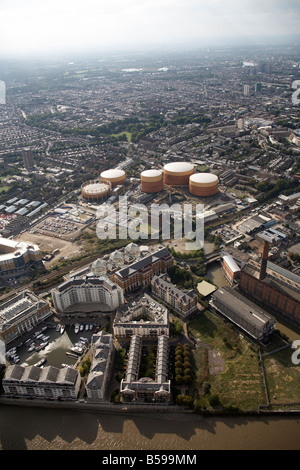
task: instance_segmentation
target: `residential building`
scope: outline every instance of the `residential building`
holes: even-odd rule
[[[122,402],[159,402],[166,403],[170,401],[171,393],[171,382],[168,378],[169,356],[169,338],[166,336],[159,336],[157,343],[157,352],[155,378],[145,377],[139,378],[139,371],[142,347],[142,338],[135,334],[131,339],[128,361],[125,379],[122,379],[120,387],[120,396]]]
[[[59,313],[93,312],[108,312],[113,311],[125,302],[122,289],[112,281],[106,277],[100,277],[92,275],[89,275],[84,277],[76,276],[67,280],[58,286],[54,288],[51,292],[55,309]]]
[[[174,264],[173,258],[167,249],[165,248],[147,256],[117,271],[112,275],[111,279],[123,289],[125,294],[141,287],[144,287],[150,284],[153,277],[166,272],[168,268]]]
[[[167,274],[163,274],[159,276],[154,276],[151,282],[152,295],[157,298],[161,300],[173,309],[177,313],[184,318],[193,313],[197,310],[197,297],[196,293],[192,290],[185,292],[179,289],[171,283],[171,280]]]
[[[35,165],[34,162],[31,149],[29,148],[24,148],[22,151],[23,163],[26,170],[30,170],[30,169],[34,168]]]
[[[49,304],[44,300],[38,297],[29,290],[25,290],[0,305],[0,337],[7,345],[9,343],[31,330],[34,326],[43,321],[52,314]]]
[[[115,319],[113,325],[113,332],[115,337],[120,338],[126,338],[131,336],[138,335],[143,338],[154,338],[163,335],[169,335],[169,313],[167,309],[154,300],[150,296],[146,295],[137,302],[133,301],[125,304],[117,310]]]
[[[38,245],[26,242],[21,242],[6,238],[0,237],[0,278],[7,281],[25,276],[32,273],[32,267],[43,268],[42,256]]]
[[[64,368],[60,369],[52,366],[48,366],[43,368],[35,366],[25,366],[13,365],[7,367],[2,383],[6,395],[12,397],[31,398],[53,400],[76,400],[80,386],[80,375],[77,369],[71,368]]]
[[[92,348],[93,358],[91,367],[88,376],[86,386],[87,396],[88,400],[94,401],[103,400],[105,397],[105,393],[108,381],[110,377],[111,366],[113,354],[113,338],[111,334],[102,331],[92,336]]]

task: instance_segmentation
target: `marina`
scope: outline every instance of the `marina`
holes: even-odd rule
[[[94,330],[94,325],[89,323],[79,324],[65,325],[60,322],[44,325],[38,325],[36,331],[33,330],[29,332],[30,336],[22,341],[19,340],[18,345],[8,349],[6,353],[6,359],[11,364],[17,364],[22,366],[33,365],[37,365],[46,357],[47,365],[57,367],[72,367],[87,350]],[[78,337],[77,335],[80,330],[82,336]]]

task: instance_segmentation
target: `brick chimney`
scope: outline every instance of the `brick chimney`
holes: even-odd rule
[[[261,264],[260,268],[259,279],[262,280],[266,277],[267,264],[269,249],[269,244],[266,240],[264,243],[262,255]]]

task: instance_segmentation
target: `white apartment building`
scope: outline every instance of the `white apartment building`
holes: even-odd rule
[[[100,308],[101,311],[112,311],[116,309],[125,302],[122,289],[106,277],[99,277],[91,275],[92,276],[80,277],[74,277],[66,281],[51,291],[53,301],[55,309],[59,313],[87,311],[94,311]]]

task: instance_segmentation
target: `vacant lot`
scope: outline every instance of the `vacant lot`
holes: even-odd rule
[[[265,396],[261,378],[261,369],[259,363],[258,351],[257,347],[249,342],[241,335],[237,333],[233,326],[209,311],[205,311],[189,323],[189,332],[197,341],[197,348],[194,355],[198,370],[197,377],[198,396],[204,406],[209,406],[209,401],[212,396],[217,396],[221,405],[228,407],[232,405],[244,410],[256,409],[258,405],[265,403]],[[209,393],[206,392],[209,384]]]
[[[61,256],[65,258],[72,258],[80,255],[82,251],[81,247],[74,243],[63,240],[49,236],[37,234],[34,234],[29,232],[25,232],[16,238],[18,240],[35,243],[39,246],[41,252],[51,255],[54,250],[58,249],[59,253],[50,261],[46,263],[46,269],[57,263]]]
[[[204,311],[188,323],[189,334],[197,340],[197,347],[194,353],[197,369],[197,392],[203,404],[209,406],[209,399],[212,394],[218,397],[221,405],[228,406],[232,405],[244,410],[257,409],[258,405],[267,403],[265,389],[263,383],[262,365],[259,356],[259,346],[246,339],[235,327],[210,311]],[[266,348],[261,347],[262,361],[264,368],[269,401],[271,406],[289,406],[298,407],[294,404],[300,403],[300,365],[293,364],[292,357],[294,350],[290,348],[289,344],[275,332],[270,338],[270,343]],[[206,388],[209,383],[210,394],[205,393]]]

